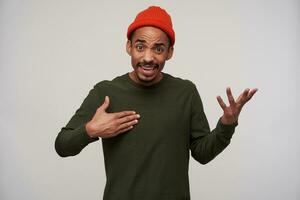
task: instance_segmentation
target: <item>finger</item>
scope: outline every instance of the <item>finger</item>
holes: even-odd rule
[[[136,114],[132,115],[128,115],[118,119],[117,122],[117,123],[122,124],[136,119],[140,118],[140,115],[139,114]]]
[[[244,105],[243,104],[247,101],[247,97],[249,92],[249,88],[245,89],[241,95],[240,95],[236,101],[236,103]]]
[[[119,130],[121,130],[127,128],[127,127],[132,126],[138,123],[138,120],[136,119],[131,121],[121,124],[118,129]]]
[[[231,92],[231,91],[230,87],[227,87],[226,91],[228,99],[230,105],[234,105],[235,103],[233,96]]]
[[[134,111],[121,111],[123,112],[112,113],[114,114],[116,118],[121,118],[129,115],[133,115],[137,113]]]
[[[99,108],[104,111],[109,107],[109,97],[107,96],[106,95],[103,103]]]
[[[217,100],[222,109],[225,110],[226,109],[226,105],[220,96],[217,96]]]
[[[125,132],[130,130],[134,127],[133,126],[129,126],[129,127],[119,130],[116,134],[117,135],[121,133],[125,133]]]
[[[247,97],[247,101],[249,101],[258,90],[259,89],[255,88],[253,89],[248,93]]]

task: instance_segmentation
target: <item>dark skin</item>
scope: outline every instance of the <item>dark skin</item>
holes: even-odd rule
[[[258,90],[257,88],[251,89],[253,90],[248,89],[248,88],[243,91],[236,100],[234,98],[231,91],[230,87],[229,86],[226,90],[227,95],[229,103],[228,107],[224,102],[223,99],[219,96],[217,96],[217,100],[223,111],[223,114],[221,118],[221,122],[224,124],[229,125],[236,123],[238,120],[239,115],[243,107],[253,96]]]
[[[138,123],[138,120],[141,116],[134,111],[125,111],[114,113],[107,113],[106,110],[109,106],[109,98],[110,97],[106,96],[104,102],[97,110],[92,119],[86,125],[86,130],[88,135],[93,138],[97,137],[106,138],[114,137],[129,130],[133,128],[134,125]]]
[[[131,79],[136,82],[142,85],[149,86],[154,84],[158,82],[162,79],[162,75],[161,71],[163,70],[165,63],[168,60],[172,57],[174,48],[170,46],[170,42],[168,37],[166,33],[157,28],[153,27],[146,26],[138,29],[134,32],[130,40],[127,41],[126,48],[127,53],[131,56],[131,63],[134,70],[129,74]]]
[[[127,41],[126,48],[127,53],[131,56],[131,60],[133,71],[129,73],[130,78],[137,83],[146,86],[150,86],[159,82],[163,77],[162,71],[166,61],[172,57],[174,49],[170,44],[168,36],[161,30],[154,27],[147,26],[145,27],[139,28],[135,31],[130,40]],[[101,137],[103,138],[114,137],[131,129],[137,124],[140,117],[141,116],[134,111],[124,111],[116,113],[107,113],[106,110],[109,106],[109,98],[107,95],[104,102],[97,110],[91,121],[89,121],[86,125],[87,134],[91,137]],[[257,92],[256,88],[251,90],[247,88],[238,96],[237,100],[235,100],[229,87],[226,90],[229,105],[227,106],[221,97],[217,95],[217,100],[223,111],[223,115],[221,117],[221,122],[226,125],[230,125],[236,123],[238,120],[239,115],[243,107],[253,96]]]
[[[131,57],[132,64],[134,71],[129,74],[131,79],[140,84],[147,86],[153,85],[162,79],[162,75],[161,71],[164,67],[165,61],[171,58],[173,53],[173,47],[170,47],[169,43],[169,39],[167,35],[159,29],[151,27],[144,27],[136,30],[132,36],[132,41],[128,40],[126,47],[127,52]],[[86,125],[87,134],[91,137],[98,137],[105,138],[114,137],[131,129],[137,124],[140,117],[140,115],[135,113],[135,111],[126,111],[115,113],[107,113],[106,110],[109,106],[109,97],[105,97],[105,101],[97,110],[91,121],[89,121]]]

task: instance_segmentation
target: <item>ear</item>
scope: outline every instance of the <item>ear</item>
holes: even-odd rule
[[[170,60],[168,59],[172,58],[173,53],[174,49],[173,45],[172,47],[169,47],[168,52],[167,59],[165,60]]]
[[[127,40],[126,47],[126,52],[127,52],[129,56],[131,56],[132,42],[129,40]]]

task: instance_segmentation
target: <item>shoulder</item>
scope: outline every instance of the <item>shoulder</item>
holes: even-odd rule
[[[109,89],[113,87],[115,87],[123,83],[125,79],[126,74],[122,75],[116,77],[111,80],[103,80],[99,82],[96,84],[95,84],[94,88],[97,89]]]
[[[191,80],[178,77],[165,73],[164,74],[166,77],[169,83],[169,85],[173,85],[171,86],[175,87],[179,89],[180,88],[187,90],[194,91],[192,90],[196,89],[196,87],[194,83]]]

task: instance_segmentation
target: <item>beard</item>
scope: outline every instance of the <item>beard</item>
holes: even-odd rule
[[[138,62],[136,66],[139,67],[141,67],[146,70],[157,69],[159,68],[159,64],[158,64],[154,62]]]
[[[162,78],[162,74],[161,72],[162,68],[158,63],[152,62],[147,62],[141,61],[143,62],[137,62],[139,63],[135,64],[134,70],[134,74],[131,75],[133,75],[135,80],[141,84],[147,86],[147,85],[149,86],[156,83]]]

